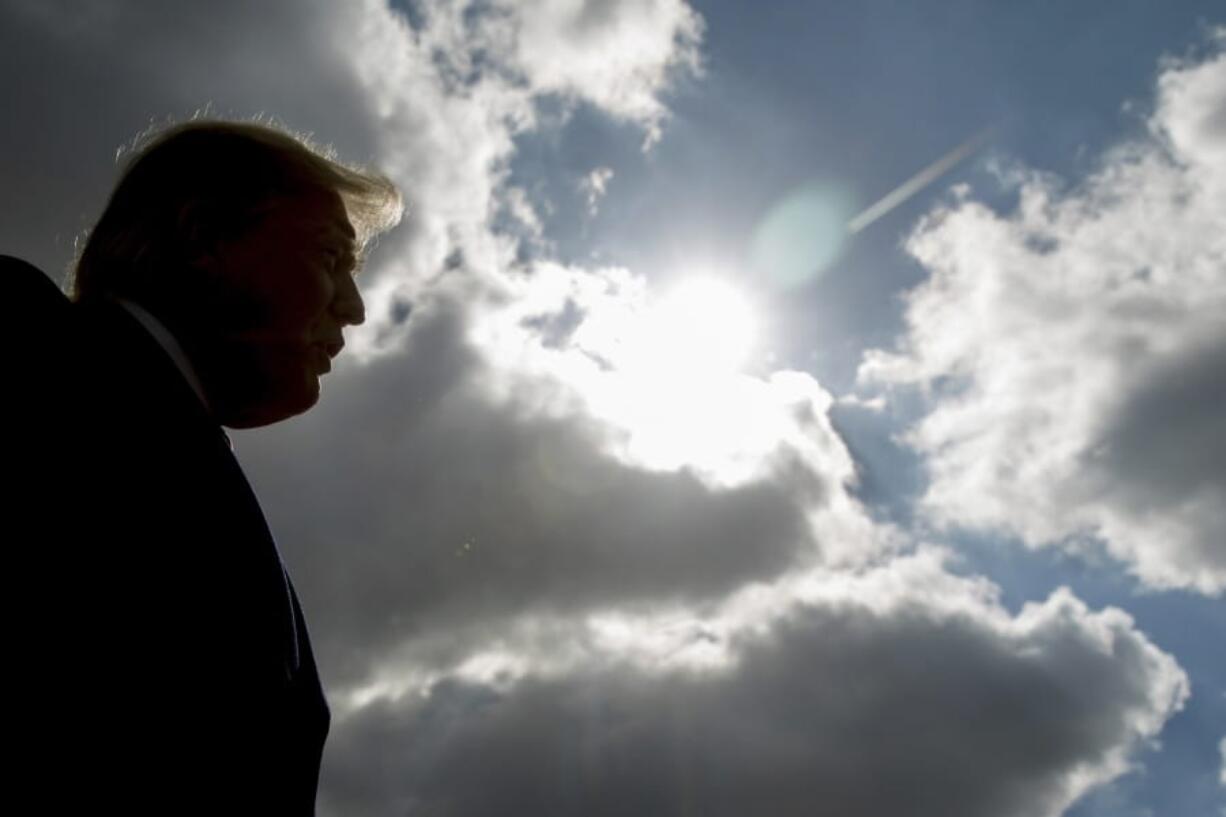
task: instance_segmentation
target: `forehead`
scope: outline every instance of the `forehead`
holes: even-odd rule
[[[342,198],[333,191],[277,199],[271,205],[267,224],[275,228],[286,229],[302,237],[350,247],[356,242],[356,233],[349,219]]]

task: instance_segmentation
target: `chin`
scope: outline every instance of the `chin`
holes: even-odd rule
[[[294,401],[287,401],[279,408],[279,412],[282,416],[278,419],[285,419],[302,414],[314,407],[319,402],[320,392],[318,381],[315,381],[313,389],[301,395]]]
[[[304,413],[316,405],[319,399],[319,387],[316,379],[312,388],[289,395],[285,395],[276,401],[248,407],[243,410],[230,412],[221,417],[221,424],[236,429],[261,427],[283,421]]]

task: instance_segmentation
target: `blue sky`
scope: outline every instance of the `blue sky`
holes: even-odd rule
[[[1212,815],[1226,804],[1220,744],[1226,736],[1226,582],[1221,365],[1226,359],[1226,114],[1225,14],[1216,2],[685,3],[680,0],[359,3],[177,4],[96,3],[89,10],[6,0],[0,44],[15,65],[0,86],[17,127],[2,137],[0,251],[27,257],[62,282],[77,237],[99,214],[116,174],[116,149],[166,117],[268,115],[388,174],[406,194],[406,220],[380,241],[363,276],[368,315],[311,413],[271,428],[233,434],[240,461],[256,489],[303,600],[334,715],[321,785],[321,814],[811,814],[818,803],[841,813],[1104,817]],[[845,221],[986,127],[988,143],[950,172],[854,236]],[[732,286],[732,305],[701,288],[669,293],[695,277]],[[743,300],[757,339],[736,346]],[[770,232],[789,201],[806,217]]]

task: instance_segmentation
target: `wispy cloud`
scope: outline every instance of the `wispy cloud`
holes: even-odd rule
[[[600,199],[604,196],[608,185],[614,174],[611,168],[602,166],[592,169],[588,174],[581,178],[578,185],[579,191],[585,195],[589,214],[594,216],[598,211]]]

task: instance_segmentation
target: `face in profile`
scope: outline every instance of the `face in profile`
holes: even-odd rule
[[[356,268],[354,232],[340,197],[331,191],[307,196],[279,199],[268,206],[256,226],[239,238],[221,242],[201,264],[210,279],[210,295],[190,347],[216,420],[234,429],[266,425],[305,412],[318,401],[320,377],[331,369],[331,362],[344,344],[342,329],[364,321],[364,306],[353,276]]]

